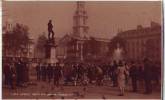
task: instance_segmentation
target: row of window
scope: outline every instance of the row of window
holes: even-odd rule
[[[141,59],[146,56],[152,56],[154,58],[159,58],[160,54],[160,50],[161,46],[160,44],[160,40],[154,39],[153,38],[152,43],[149,43],[153,46],[150,48],[148,43],[146,41],[148,40],[136,40],[128,41],[127,44],[127,52],[128,58],[134,59],[138,59],[141,58]]]

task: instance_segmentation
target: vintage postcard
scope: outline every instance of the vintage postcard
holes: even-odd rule
[[[5,99],[81,99],[161,99],[163,75],[162,73],[163,69],[163,48],[162,44],[163,38],[163,18],[162,1],[2,1],[2,98]]]

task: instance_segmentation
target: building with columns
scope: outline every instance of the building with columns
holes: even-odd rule
[[[150,27],[143,27],[140,25],[137,26],[137,29],[130,30],[121,32],[118,33],[118,36],[121,37],[126,40],[126,57],[124,57],[128,60],[142,60],[147,57],[154,61],[159,62],[161,61],[161,38],[162,32],[161,27],[158,23],[152,22],[151,21]]]
[[[86,57],[84,54],[85,54],[87,48],[86,47],[86,42],[90,40],[93,36],[89,36],[88,29],[89,31],[88,21],[88,17],[87,12],[85,8],[85,1],[77,1],[76,3],[77,7],[75,12],[73,16],[73,33],[71,34],[67,34],[59,40],[58,45],[56,52],[58,60],[59,59],[66,60],[70,59],[72,61],[84,61]],[[106,55],[104,54],[108,52],[108,44],[110,41],[109,39],[95,38],[94,36],[94,41],[101,46],[98,47],[100,48],[99,51],[98,55],[93,55],[97,57],[94,58],[100,57],[100,55]],[[90,53],[89,54],[90,56]]]

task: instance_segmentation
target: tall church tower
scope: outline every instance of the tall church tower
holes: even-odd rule
[[[85,1],[77,1],[77,7],[74,15],[73,18],[74,23],[73,24],[73,35],[77,37],[88,37],[88,31],[89,27],[87,25],[87,20],[88,18],[87,13],[85,9]]]

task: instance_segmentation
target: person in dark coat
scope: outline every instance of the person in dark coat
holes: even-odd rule
[[[41,67],[40,62],[36,67],[37,79],[38,80],[42,79],[41,78]]]
[[[20,86],[22,86],[24,84],[25,76],[25,66],[23,62],[22,61],[21,59],[19,64],[20,64],[19,68],[20,70],[19,74],[20,72],[20,77],[19,75],[20,79],[20,83],[21,82]]]
[[[78,68],[77,71],[79,81],[82,81],[83,77],[84,69],[82,65],[83,64],[80,64],[76,67]]]
[[[46,64],[42,65],[41,67],[42,79],[42,81],[46,81]]]
[[[21,67],[21,61],[19,61],[15,63],[16,71],[16,76],[17,74],[16,78],[17,84],[16,82],[17,86],[20,86],[22,82],[20,81],[22,81],[21,78],[21,73],[22,75],[21,70],[22,72]]]
[[[47,70],[48,82],[50,83],[53,76],[53,66],[52,68],[51,64],[48,64]]]
[[[13,65],[9,64],[8,77],[8,85],[9,85],[11,89],[13,89],[13,85],[12,76],[13,72],[12,74],[12,66]]]
[[[133,92],[137,92],[137,87],[138,73],[138,69],[135,63],[133,62],[132,61],[130,71],[130,75],[132,83]]]
[[[138,79],[139,85],[140,87],[143,82],[144,77],[143,66],[141,63],[142,62],[139,62],[137,67],[138,69]]]
[[[159,85],[159,75],[161,74],[161,70],[160,72],[161,68],[162,67],[158,66],[158,63],[157,65],[155,61],[154,63],[152,63],[153,68],[152,66],[153,69],[152,73],[153,71],[152,75],[153,73],[152,77],[153,75],[152,80],[153,80],[155,85]]]
[[[151,82],[152,78],[152,73],[153,69],[151,65],[151,61],[150,60],[146,58],[144,61],[144,75],[145,89],[145,94],[151,94],[152,92],[152,86]]]
[[[27,62],[23,62],[22,65],[22,82],[24,83],[29,81],[29,77],[28,66]]]
[[[4,70],[5,80],[5,85],[9,85],[9,76],[10,68],[9,64],[5,64],[4,66]]]
[[[58,88],[59,85],[59,82],[62,75],[62,69],[60,65],[59,64],[58,62],[57,64],[54,68],[53,73],[54,71],[54,86],[55,84]]]
[[[111,67],[111,78],[113,83],[113,87],[116,87],[117,85],[117,72],[116,74],[117,66],[118,66],[116,61],[114,61],[112,66]]]
[[[16,72],[14,64],[11,64],[10,67],[9,75],[10,79],[10,85],[11,89],[15,89],[16,88],[15,84],[16,86]]]
[[[96,73],[95,68],[96,65],[92,64],[91,63],[88,67],[88,72],[87,70],[88,74],[87,75],[89,79],[89,83],[93,83],[94,80],[96,80],[96,75],[95,71]]]

